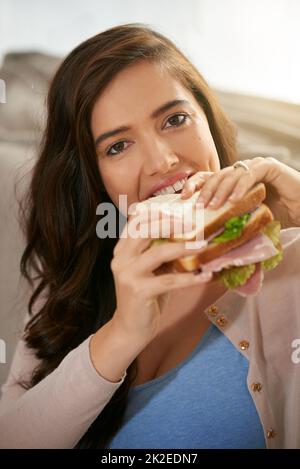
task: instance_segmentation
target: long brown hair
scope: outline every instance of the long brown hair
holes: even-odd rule
[[[35,385],[55,369],[69,352],[111,319],[116,308],[116,299],[113,276],[110,267],[114,247],[118,239],[99,239],[96,235],[96,206],[104,201],[112,202],[105,191],[99,172],[90,124],[94,102],[112,79],[124,68],[138,61],[146,60],[161,64],[192,93],[205,111],[222,167],[227,166],[237,159],[235,129],[220,107],[216,98],[199,72],[176,46],[167,38],[143,24],[135,23],[113,27],[87,40],[74,49],[60,65],[51,82],[47,100],[47,119],[38,159],[34,167],[29,189],[21,206],[22,223],[27,240],[20,264],[22,274],[34,288],[28,306],[29,313],[31,317],[25,328],[24,337],[28,347],[33,348],[41,364],[33,371],[30,383],[20,383],[27,389]],[[134,360],[127,370],[127,377],[78,443],[75,448],[104,448],[120,427],[127,403],[128,391],[136,370]],[[44,304],[33,314],[33,307],[43,294],[45,298]]]

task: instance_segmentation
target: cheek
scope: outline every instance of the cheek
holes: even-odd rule
[[[209,165],[210,171],[216,172],[220,170],[221,169],[218,154],[215,146],[213,141],[210,153]]]
[[[193,143],[190,148],[190,154],[193,155],[193,159],[199,163],[201,163],[201,167],[205,170],[216,172],[216,171],[220,170],[220,164],[218,154],[215,146],[214,141],[209,131],[207,132],[201,132],[201,135],[198,131],[192,140]]]
[[[104,188],[115,205],[119,208],[119,195],[127,195],[127,203],[129,204],[131,200],[135,200],[136,198],[133,192],[135,188],[136,184],[133,177],[130,178],[128,175],[128,168],[123,169],[119,164],[117,168],[112,165],[107,165],[98,162],[98,166],[100,175],[103,182]],[[123,177],[125,173],[126,177]]]
[[[111,171],[109,167],[101,162],[98,161],[98,166],[99,172],[102,182],[104,189],[108,194],[113,202],[115,203],[117,186],[117,182],[118,176],[114,173],[116,172]]]
[[[194,149],[190,148],[191,154],[196,154],[196,159],[198,163],[200,163],[203,170],[211,171],[215,172],[220,170],[220,162],[218,154],[213,137],[212,137],[208,123],[204,115],[200,115],[195,117],[194,116],[195,122],[191,129],[192,133],[190,136],[190,142],[193,143]]]

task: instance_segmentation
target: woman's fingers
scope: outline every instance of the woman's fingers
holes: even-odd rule
[[[198,273],[196,274],[187,272],[189,273],[162,274],[162,275],[155,276],[147,280],[147,292],[151,296],[155,295],[159,295],[169,291],[187,287],[198,284],[207,283],[213,278],[213,274],[211,272],[207,273]]]
[[[186,199],[192,196],[194,192],[200,189],[205,183],[209,178],[214,173],[209,171],[201,171],[203,172],[198,172],[194,175],[192,176],[186,181],[181,193],[181,197],[182,199]]]
[[[143,253],[138,262],[137,267],[141,273],[148,273],[152,272],[157,269],[163,264],[174,260],[182,257],[195,255],[202,249],[196,241],[192,249],[193,242],[189,242],[189,248],[187,247],[185,242],[168,242],[157,245],[151,247]]]
[[[127,222],[124,227],[121,233],[118,241],[114,249],[114,256],[121,255],[125,253],[132,255],[139,252],[148,244],[151,242],[146,239],[142,239],[141,237],[137,240],[129,235],[138,227],[137,221],[137,217],[134,215],[129,215]]]
[[[239,178],[237,174],[235,185],[232,192],[230,196],[230,201],[234,201],[241,200],[251,187],[253,187],[256,183],[261,182],[268,183],[271,181],[270,176],[272,169],[269,162],[266,158],[261,157],[257,157],[252,160],[243,160],[249,166],[249,171],[242,170],[244,168],[238,168],[234,170],[237,171],[237,169],[241,170]]]
[[[146,250],[154,239],[165,238],[169,238],[173,234],[182,226],[182,217],[171,214],[163,215],[160,220],[155,216],[152,221],[150,212],[148,218],[144,217],[130,216],[122,232],[119,240],[114,249],[114,255],[122,255],[122,257],[130,257],[135,256]]]
[[[232,201],[238,200],[240,198],[256,183],[256,179],[252,171],[250,170],[246,172],[243,168],[238,168],[233,170],[234,172],[228,175],[228,177],[223,178],[216,186],[211,198],[207,197],[205,191],[204,194],[205,200],[204,207],[208,206],[210,208],[218,208],[222,206],[227,200]],[[242,196],[241,192],[242,188],[244,192]]]
[[[223,169],[215,173],[207,180],[205,184],[202,188],[198,201],[203,203],[204,207],[207,207],[210,203],[210,207],[220,200],[224,201],[225,196],[230,192],[230,190],[233,186],[233,180],[234,182],[233,174],[234,170],[232,166],[223,168]]]
[[[249,189],[259,182],[272,183],[276,173],[274,169],[275,165],[268,158],[258,157],[250,160],[243,160],[249,168],[247,171],[241,167],[235,168],[231,166],[224,168],[217,172],[213,173],[207,172],[205,177],[203,172],[199,172],[193,176],[194,182],[190,183],[189,190],[189,196],[201,186],[201,190],[198,202],[203,203],[204,207],[215,208],[219,208],[228,200],[234,202],[242,199]]]

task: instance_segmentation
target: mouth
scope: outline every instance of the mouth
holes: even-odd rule
[[[162,188],[163,189],[158,190],[151,194],[146,198],[149,198],[167,194],[180,194],[187,180],[188,179],[194,174],[196,173],[192,172],[191,173],[180,179],[179,179],[175,182],[174,183]]]
[[[161,195],[176,193],[180,193],[182,190],[186,181],[189,178],[185,177],[177,181],[177,182],[162,189],[153,193],[151,197],[155,197]]]

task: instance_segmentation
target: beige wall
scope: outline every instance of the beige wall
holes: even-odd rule
[[[228,114],[238,127],[239,142],[241,155],[245,158],[249,158],[257,156],[272,156],[291,166],[295,169],[300,170],[300,105],[293,104],[259,97],[246,95],[235,93],[223,92],[217,89],[217,93],[224,108]]]

